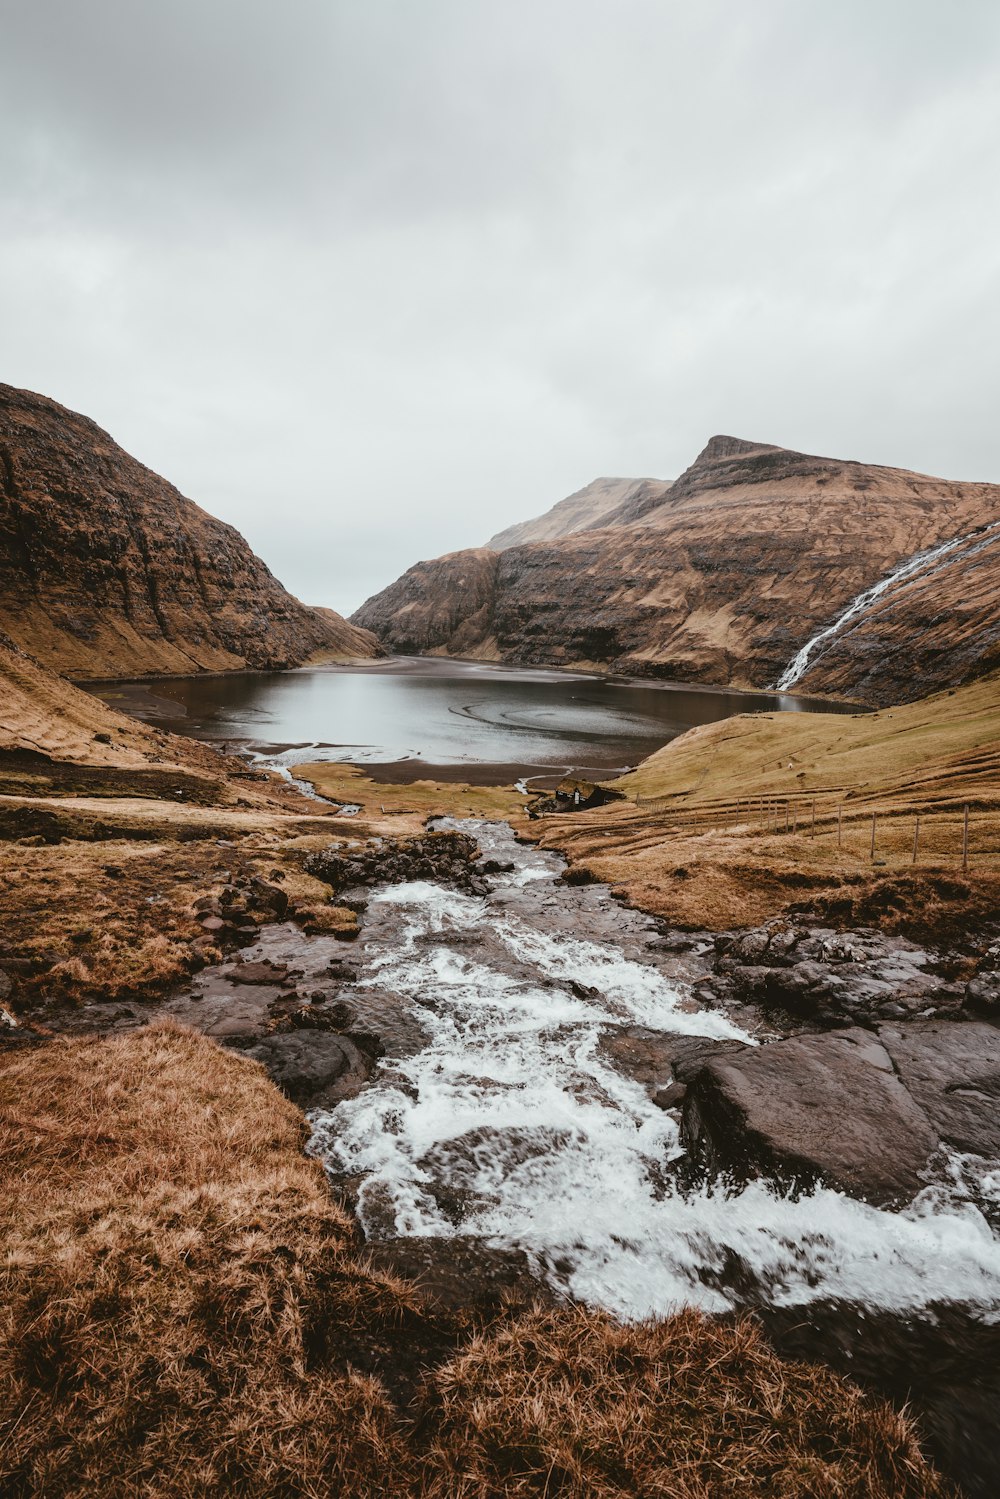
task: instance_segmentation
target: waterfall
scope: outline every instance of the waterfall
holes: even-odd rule
[[[787,691],[799,681],[812,663],[816,651],[826,641],[839,634],[846,625],[863,614],[894,585],[904,582],[930,567],[930,576],[938,570],[933,564],[971,543],[975,543],[965,555],[966,559],[974,556],[988,545],[993,535],[1000,527],[1000,522],[995,522],[917,553],[900,563],[876,583],[857,595],[834,621],[810,638],[795,656],[776,684],[776,691]]]

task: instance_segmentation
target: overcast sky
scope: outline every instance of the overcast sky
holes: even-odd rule
[[[675,476],[715,432],[965,478],[1000,480],[1000,4],[991,0],[353,0],[0,0],[0,379],[43,392],[88,415],[204,507],[237,525],[284,583],[306,600],[349,611],[417,559],[482,542],[497,528],[539,512],[599,474]]]

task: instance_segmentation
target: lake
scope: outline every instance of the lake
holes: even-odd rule
[[[405,766],[502,767],[512,772],[587,770],[607,772],[633,765],[670,739],[699,724],[753,711],[838,711],[838,705],[788,694],[743,692],[684,684],[654,683],[553,670],[533,670],[435,658],[392,658],[358,667],[333,665],[282,672],[151,679],[141,682],[91,684],[91,689],[113,706],[173,731],[234,749],[252,749],[283,765],[319,758],[394,768],[394,774]]]

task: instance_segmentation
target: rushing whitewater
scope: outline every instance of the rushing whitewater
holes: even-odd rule
[[[676,1119],[653,1104],[645,1088],[618,1070],[601,1040],[628,1026],[643,1032],[751,1041],[727,1016],[697,1006],[685,986],[636,953],[636,914],[620,913],[623,936],[629,922],[628,954],[620,943],[557,931],[558,906],[569,899],[555,856],[517,847],[506,828],[463,822],[492,852],[517,861],[489,899],[472,898],[427,882],[393,886],[374,896],[362,983],[393,993],[414,1017],[427,1041],[414,1055],[386,1059],[366,1092],[314,1118],[314,1148],[335,1172],[362,1177],[358,1211],[368,1238],[471,1235],[496,1248],[520,1248],[553,1287],[631,1319],[690,1303],[717,1310],[746,1300],[780,1306],[834,1298],[897,1310],[961,1300],[989,1319],[1000,1312],[1000,1247],[964,1185],[973,1177],[981,1197],[1000,1197],[1000,1182],[981,1162],[955,1161],[950,1179],[927,1188],[904,1213],[881,1211],[826,1188],[789,1198],[761,1180],[734,1192],[719,1184],[684,1191],[672,1167],[682,1155]]]
[[[857,595],[835,620],[808,640],[791,662],[777,683],[775,691],[788,691],[803,677],[820,647],[842,633],[845,627],[864,614],[893,587],[923,574],[922,582],[940,570],[936,565],[944,559],[958,560],[951,555],[964,549],[962,560],[973,557],[987,545],[995,532],[1000,528],[1000,522],[996,522],[913,555],[901,563],[878,582]]]

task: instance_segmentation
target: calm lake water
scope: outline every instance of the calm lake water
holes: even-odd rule
[[[634,764],[668,740],[694,726],[751,711],[830,711],[832,705],[788,694],[738,692],[685,685],[638,683],[549,670],[512,669],[476,663],[420,658],[395,658],[362,668],[329,666],[285,672],[95,684],[91,689],[115,707],[179,733],[235,748],[247,746],[287,764],[309,758],[374,764],[415,760],[440,765],[486,764],[528,768],[612,769]]]

